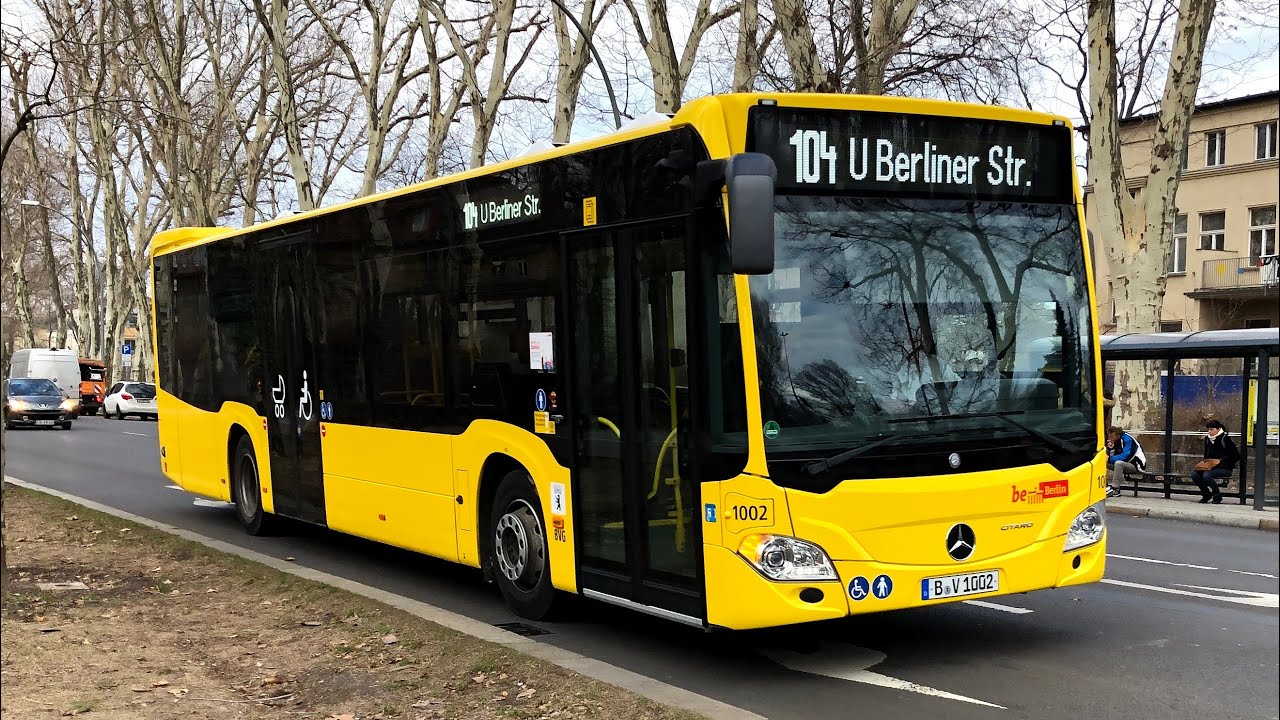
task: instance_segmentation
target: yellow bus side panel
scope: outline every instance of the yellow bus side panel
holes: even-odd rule
[[[188,492],[223,501],[231,501],[231,483],[228,460],[228,440],[233,426],[239,425],[247,432],[254,446],[264,511],[273,511],[267,438],[261,419],[251,407],[238,403],[225,403],[218,412],[209,412],[194,407],[161,390],[157,390],[158,413],[164,420],[159,423],[159,440],[165,454],[162,460],[162,469],[171,480]]]
[[[467,515],[466,522],[459,521],[459,554],[467,564],[479,565],[479,533],[488,532],[489,520],[486,512],[477,503],[481,473],[486,461],[494,454],[506,455],[520,464],[530,473],[536,488],[546,529],[553,587],[568,592],[577,592],[576,560],[574,550],[572,500],[569,470],[558,463],[545,442],[537,436],[523,429],[499,421],[477,420],[470,425],[464,433],[453,438],[453,454],[455,477],[467,484],[455,490],[464,500],[457,513]],[[552,505],[553,496],[560,501],[562,512],[556,514]],[[558,433],[566,433],[568,428],[561,428]]]
[[[452,477],[451,437],[447,435],[324,423],[321,440],[323,457],[326,516],[328,526],[335,530],[386,543],[452,561],[458,560],[454,512],[454,491]]]

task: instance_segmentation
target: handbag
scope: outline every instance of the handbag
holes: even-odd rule
[[[1214,469],[1220,462],[1220,460],[1215,458],[1207,458],[1202,460],[1194,466],[1193,471],[1197,471],[1202,472]]]

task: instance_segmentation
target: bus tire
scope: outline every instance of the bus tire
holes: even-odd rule
[[[271,517],[265,513],[262,505],[260,484],[256,456],[252,442],[248,436],[241,436],[231,457],[231,472],[233,480],[232,497],[238,519],[242,527],[248,534],[256,536],[268,534],[271,528]]]
[[[551,582],[548,543],[539,500],[534,486],[528,474],[522,471],[512,471],[505,476],[498,486],[490,512],[488,530],[491,543],[493,575],[506,602],[517,615],[526,619],[541,620],[550,616],[557,594]]]

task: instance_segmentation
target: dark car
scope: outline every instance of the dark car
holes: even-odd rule
[[[3,412],[6,429],[12,429],[17,426],[57,426],[70,431],[77,410],[76,402],[67,398],[60,388],[52,380],[35,378],[9,378],[4,385]]]

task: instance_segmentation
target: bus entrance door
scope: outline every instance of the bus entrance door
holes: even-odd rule
[[[261,319],[266,324],[262,337],[267,338],[268,361],[264,363],[272,493],[275,513],[312,523],[325,524],[325,515],[321,446],[319,380],[316,376],[315,339],[307,309],[314,306],[309,297],[314,287],[307,276],[309,252],[294,244],[267,248],[263,252],[271,260],[262,266],[269,268],[264,279],[269,293],[269,311]]]
[[[574,442],[573,467],[576,528],[580,561],[579,583],[586,595],[700,626],[706,613],[701,580],[701,541],[696,490],[682,463],[688,415],[685,222],[669,221],[610,231],[588,231],[565,235],[572,375],[570,405]]]

